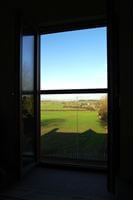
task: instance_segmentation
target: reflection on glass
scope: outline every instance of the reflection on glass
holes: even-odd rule
[[[41,90],[48,89],[46,90],[57,89],[68,89],[103,88],[107,88],[107,46],[106,31],[106,27],[99,27],[101,28],[96,28],[80,30],[49,34],[41,35]]]
[[[32,155],[34,150],[34,131],[35,133],[34,124],[34,102],[33,95],[23,95],[22,98],[22,117],[23,133],[23,155]]]
[[[107,150],[107,94],[71,94],[63,95],[59,94],[57,95],[42,95],[41,98],[41,156],[46,157],[65,158],[83,160],[106,160]]]
[[[25,91],[32,91],[33,89],[33,82],[34,74],[33,76],[34,66],[34,36],[23,36],[22,43],[22,90]]]

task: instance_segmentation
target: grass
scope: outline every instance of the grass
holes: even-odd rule
[[[107,131],[100,121],[98,117],[98,111],[79,111],[75,108],[71,109],[64,107],[64,102],[52,102],[48,101],[41,104],[41,152],[42,156],[48,156],[68,158],[76,159],[95,160],[105,160],[105,151],[107,138]]]
[[[50,131],[55,128],[58,128],[58,131],[63,132],[70,132],[81,133],[89,129],[91,129],[96,132],[99,133],[105,133],[106,131],[104,127],[100,124],[100,120],[98,119],[97,112],[95,111],[88,112],[86,111],[77,111],[79,112],[71,111],[42,111],[41,114],[41,131],[42,135]]]

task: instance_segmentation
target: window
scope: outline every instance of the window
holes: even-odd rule
[[[107,42],[106,35],[107,27],[99,27],[97,28],[93,28],[46,34],[41,34],[41,49],[40,53],[41,55],[40,64],[41,68],[40,73],[41,82],[40,87],[40,95],[41,105],[40,109],[41,119],[41,158],[51,160],[66,160],[79,162],[94,161],[107,161],[107,142],[108,124],[107,119],[108,111],[107,107],[108,97],[107,70]]]
[[[21,125],[22,143],[22,147],[21,151],[23,160],[23,165],[26,166],[30,163],[34,162],[35,148],[35,104],[34,85],[35,85],[34,80],[34,44],[35,40],[34,35],[24,35],[22,38],[22,58],[21,62],[22,66],[21,71],[22,75],[21,76],[21,98],[20,96],[21,102]]]

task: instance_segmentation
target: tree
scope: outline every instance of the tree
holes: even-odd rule
[[[107,126],[107,97],[105,96],[100,99],[98,114],[101,121],[104,126]]]
[[[34,106],[33,101],[33,97],[31,96],[25,96],[27,95],[23,96],[22,101],[22,106],[23,118],[33,118],[34,110],[33,104]]]

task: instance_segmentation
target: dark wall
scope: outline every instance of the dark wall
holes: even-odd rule
[[[16,155],[17,149],[17,141],[16,136],[17,132],[16,127],[15,106],[14,95],[13,96],[15,82],[14,79],[16,75],[15,75],[14,71],[15,61],[15,53],[14,32],[15,34],[13,16],[10,11],[6,8],[1,7],[0,12],[0,22],[1,26],[0,35],[0,54],[1,52],[0,61],[0,93],[1,91],[0,98],[0,120],[1,124],[0,135],[0,168],[4,169],[5,171],[5,176],[9,177],[9,175],[14,177],[16,173],[16,166],[18,165],[17,154]]]
[[[133,180],[133,161],[132,157],[133,147],[133,136],[132,131],[133,133],[132,124],[132,116],[133,110],[132,103],[133,101],[132,86],[133,75],[132,70],[133,63],[132,50],[133,47],[132,42],[133,29],[132,28],[132,17],[133,13],[132,13],[130,5],[128,4],[125,5],[121,3],[123,9],[124,10],[120,9],[120,22],[119,27],[120,33],[119,31],[120,37],[120,42],[119,40],[120,45],[119,49],[120,61],[120,81],[121,85],[120,90],[120,97],[121,117],[121,136],[120,140],[121,154],[121,168],[120,172],[121,176],[129,179]],[[122,14],[125,13],[125,15]]]
[[[119,26],[119,56],[120,78],[120,166],[118,182],[118,187],[119,199],[133,199],[133,190],[132,192],[133,184],[133,158],[132,154],[133,150],[133,141],[132,116],[133,111],[132,102],[133,102],[132,85],[133,76],[132,69],[133,64],[132,49],[133,45],[132,44],[132,34],[133,36],[132,22],[133,14],[131,4],[130,2],[126,3],[121,1],[116,6],[116,14],[118,18]]]

